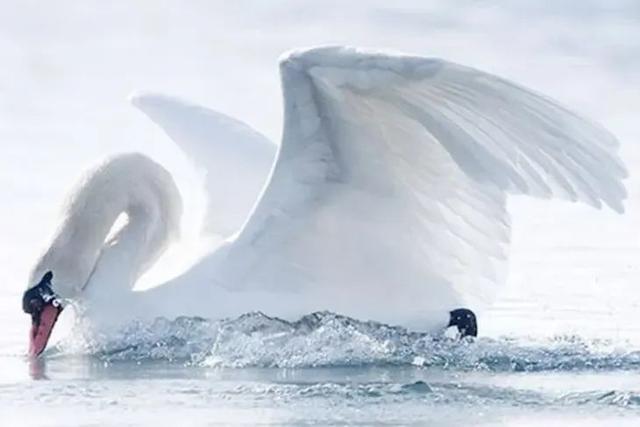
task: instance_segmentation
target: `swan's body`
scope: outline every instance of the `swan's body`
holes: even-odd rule
[[[83,301],[89,314],[108,313],[121,320],[139,317],[190,315],[225,317],[256,310],[282,317],[291,317],[317,310],[330,310],[353,316],[429,329],[446,324],[448,310],[464,305],[477,306],[491,300],[502,281],[509,235],[509,218],[505,205],[507,193],[570,199],[622,211],[624,168],[616,156],[617,142],[607,131],[579,117],[546,98],[494,76],[440,60],[366,52],[348,48],[322,48],[291,53],[280,62],[285,106],[284,134],[274,164],[270,166],[276,147],[231,119],[164,96],[140,95],[133,100],[208,171],[210,209],[217,214],[208,224],[228,238],[176,279],[144,292],[130,292],[138,276],[162,252],[175,233],[181,202],[170,176],[159,165],[139,155],[120,156],[106,163],[81,186],[53,243],[34,269],[32,285],[49,269],[54,273],[53,288],[62,296]],[[102,248],[107,233],[120,211],[129,211],[131,222]],[[245,177],[241,191],[228,194],[228,188]],[[215,137],[221,133],[237,137],[233,143]]]

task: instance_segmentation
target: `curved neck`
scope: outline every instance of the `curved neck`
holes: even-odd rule
[[[54,235],[51,244],[38,261],[31,275],[30,283],[49,269],[53,272],[53,288],[61,297],[72,298],[90,284],[90,288],[104,292],[107,284],[110,292],[120,289],[129,289],[137,279],[162,254],[173,237],[177,235],[182,207],[180,195],[170,174],[164,168],[145,156],[138,154],[127,154],[113,157],[87,175],[72,194],[64,212],[63,220]],[[127,218],[126,224],[106,241],[118,217],[124,213]]]

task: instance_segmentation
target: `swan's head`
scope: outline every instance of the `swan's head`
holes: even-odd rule
[[[30,335],[29,356],[36,356],[43,352],[47,344],[54,326],[63,308],[61,301],[52,289],[52,283],[53,275],[51,271],[47,271],[38,284],[30,288],[24,293],[22,303],[23,311],[31,316],[32,326],[31,325]]]

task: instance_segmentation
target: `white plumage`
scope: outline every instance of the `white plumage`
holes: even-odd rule
[[[212,317],[230,316],[257,309],[276,316],[291,317],[317,310],[330,310],[357,317],[409,325],[427,329],[446,322],[448,310],[462,306],[474,308],[491,301],[503,279],[509,235],[509,216],[505,207],[506,194],[524,194],[540,197],[558,197],[623,211],[625,169],[616,154],[617,142],[610,133],[551,100],[498,77],[442,60],[365,51],[351,48],[327,47],[293,52],[283,57],[280,63],[285,106],[283,139],[269,173],[268,169],[275,146],[235,120],[171,98],[154,95],[138,95],[133,101],[208,170],[208,190],[213,221],[228,239],[182,275],[149,291],[124,295],[122,307],[138,316],[196,314]],[[86,288],[110,286],[108,274],[97,283],[89,277]],[[105,267],[103,257],[95,262],[102,272],[118,268],[117,264]],[[100,297],[83,298],[98,311]],[[46,266],[57,278],[55,262]],[[228,193],[238,180],[240,192]],[[65,251],[64,245],[49,250]]]

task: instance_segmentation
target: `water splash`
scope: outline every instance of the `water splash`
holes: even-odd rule
[[[410,365],[441,368],[449,370],[505,372],[578,371],[592,370],[596,371],[640,369],[640,349],[624,343],[599,340],[589,340],[574,336],[564,336],[547,339],[505,338],[496,339],[486,338],[458,340],[409,331],[403,328],[370,321],[361,321],[329,312],[320,312],[306,315],[293,323],[259,313],[248,313],[237,318],[215,321],[194,317],[181,317],[174,320],[159,318],[150,323],[135,322],[113,334],[99,334],[87,326],[80,327],[53,351],[60,354],[89,354],[107,362],[156,360],[181,362],[197,366],[218,367],[312,367]]]

